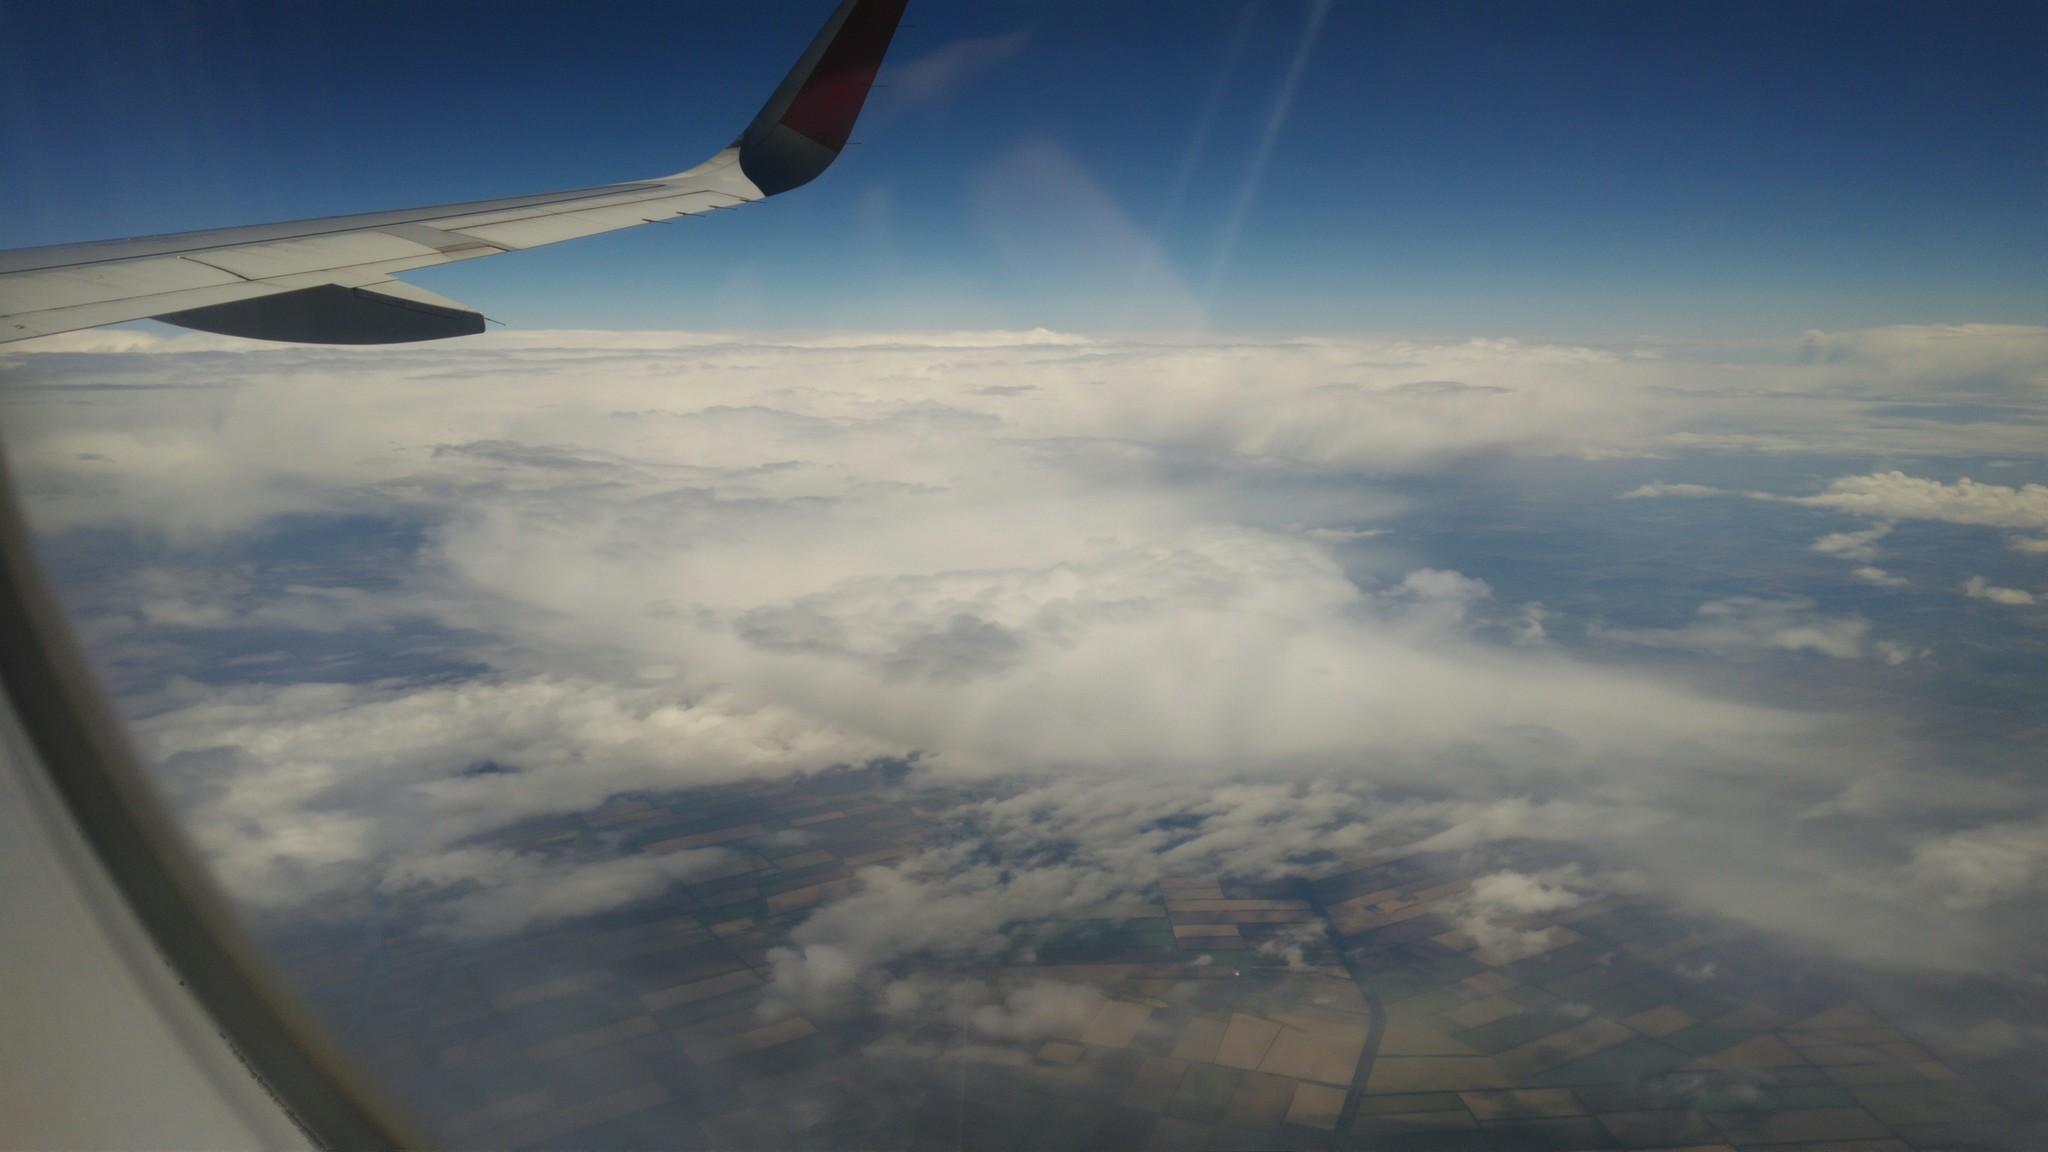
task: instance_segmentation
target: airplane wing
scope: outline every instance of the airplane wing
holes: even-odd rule
[[[480,333],[485,319],[472,309],[393,278],[394,274],[743,205],[805,184],[821,173],[844,148],[908,0],[843,0],[776,92],[734,143],[696,167],[672,176],[565,192],[304,221],[0,252],[0,343],[148,317],[209,332],[261,339],[332,344],[400,343]]]

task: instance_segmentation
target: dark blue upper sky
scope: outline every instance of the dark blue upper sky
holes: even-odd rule
[[[1898,322],[2041,322],[2048,300],[2048,7],[2035,4],[1332,3],[1318,28],[1313,2],[1049,3],[918,1],[851,152],[820,182],[768,205],[413,277],[518,327],[1184,327],[1514,335],[1777,334]],[[830,7],[791,0],[771,5],[457,3],[271,4],[7,3],[0,12],[0,246],[19,246],[425,204],[637,178],[686,168],[732,138]],[[1298,87],[1285,82],[1306,46]]]

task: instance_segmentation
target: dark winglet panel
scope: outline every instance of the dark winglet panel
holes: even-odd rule
[[[153,319],[192,329],[253,339],[320,344],[386,344],[424,341],[482,333],[486,319],[478,312],[442,307],[380,293],[370,288],[351,288],[333,284],[161,315]]]
[[[908,0],[846,0],[739,140],[741,169],[764,194],[771,195],[808,183],[827,168],[845,146],[900,21]]]

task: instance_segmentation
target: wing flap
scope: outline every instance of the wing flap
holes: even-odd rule
[[[415,342],[481,333],[486,325],[482,314],[420,288],[395,281],[383,281],[370,286],[352,287],[330,284],[158,315],[154,319],[197,330],[264,340],[319,344],[382,344]]]

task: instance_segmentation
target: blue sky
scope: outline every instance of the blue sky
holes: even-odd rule
[[[1332,3],[1281,118],[1275,115],[1317,9],[1312,3],[916,3],[852,152],[820,183],[744,213],[624,234],[414,277],[517,327],[1169,327],[1445,335],[1769,335],[1904,322],[2038,322],[2048,301],[2047,11],[2037,5]],[[684,168],[730,139],[801,47],[826,4],[483,4],[239,5],[9,4],[0,15],[0,245],[20,246],[424,204],[629,179]]]

